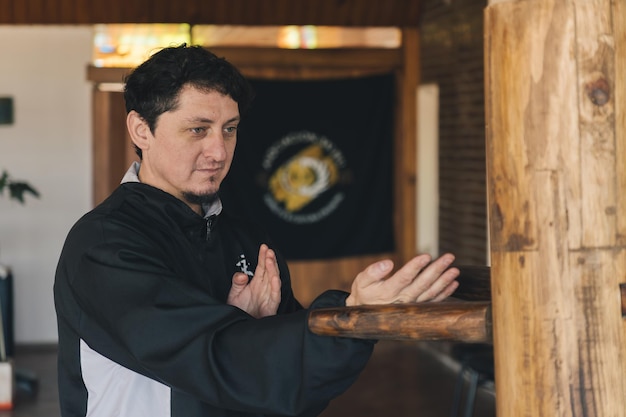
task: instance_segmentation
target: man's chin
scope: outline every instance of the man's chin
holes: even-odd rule
[[[218,195],[217,192],[196,193],[190,192],[184,192],[183,195],[184,200],[189,204],[194,205],[210,205],[218,199]]]

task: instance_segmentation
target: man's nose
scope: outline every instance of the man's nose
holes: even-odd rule
[[[203,148],[203,155],[208,158],[215,159],[213,160],[221,161],[225,159],[227,154],[226,149],[225,141],[223,135],[220,133],[216,133],[206,137],[204,141]]]

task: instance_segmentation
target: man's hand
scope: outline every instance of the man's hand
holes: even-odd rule
[[[451,295],[459,285],[456,279],[460,273],[457,268],[448,268],[454,260],[453,254],[445,254],[431,263],[431,257],[426,254],[416,256],[390,277],[386,278],[392,272],[393,264],[392,260],[385,260],[374,263],[358,274],[352,284],[351,293],[346,300],[346,306],[401,303],[421,302],[426,301],[440,301]]]
[[[273,250],[269,249],[267,245],[262,244],[259,251],[258,261],[254,275],[250,281],[246,274],[240,272],[233,274],[232,286],[227,299],[227,304],[235,306],[245,311],[249,314],[256,318],[260,318],[276,314],[279,305],[281,300],[281,283],[277,263],[276,256]]]

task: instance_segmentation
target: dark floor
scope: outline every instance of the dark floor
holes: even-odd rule
[[[371,361],[356,383],[340,397],[333,401],[321,417],[444,417],[450,416],[459,365],[446,355],[440,355],[439,351],[448,351],[448,346],[436,343],[378,342]],[[19,382],[27,381],[30,376],[36,377],[38,388],[36,395],[30,396],[24,389],[29,385],[25,383],[18,390],[13,411],[0,411],[0,417],[59,417],[56,382],[56,352],[54,347],[33,347],[17,346],[14,360]],[[495,417],[495,401],[492,384],[487,384],[478,391],[473,417]]]
[[[449,345],[432,342],[381,342],[377,344],[374,355],[357,381],[346,393],[333,401],[321,417],[447,417],[451,415],[454,392],[460,365],[447,354],[451,350]],[[484,383],[477,391],[473,417],[495,417],[495,397],[492,383]],[[458,411],[457,416],[464,415]],[[465,398],[461,398],[463,406]]]

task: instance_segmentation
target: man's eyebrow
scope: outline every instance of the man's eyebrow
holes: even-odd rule
[[[214,123],[214,120],[208,118],[202,117],[192,117],[185,119],[190,123],[210,123],[208,124]]]
[[[192,117],[188,119],[189,122],[194,123],[204,123],[211,124],[216,122],[212,119],[207,118],[203,117]],[[236,116],[232,118],[228,120],[227,120],[225,124],[236,122],[240,122],[241,118],[240,116]]]

